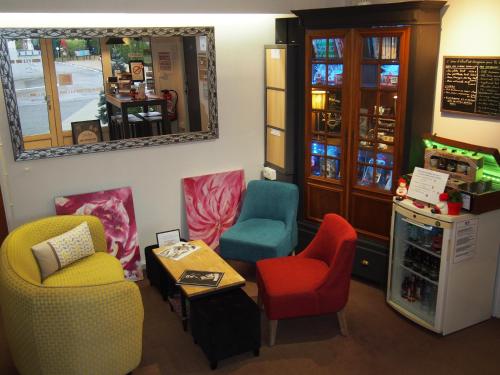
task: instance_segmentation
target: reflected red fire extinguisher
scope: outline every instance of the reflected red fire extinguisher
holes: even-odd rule
[[[163,97],[167,102],[167,116],[170,121],[174,121],[177,120],[177,107],[178,95],[176,91],[168,89],[163,89],[165,90],[162,90]]]

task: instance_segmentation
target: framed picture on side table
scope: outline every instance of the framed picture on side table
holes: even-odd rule
[[[167,246],[172,245],[181,241],[180,236],[180,232],[181,231],[178,229],[167,231],[156,233],[157,242],[158,246]]]
[[[97,143],[103,141],[103,137],[102,132],[101,123],[99,119],[90,120],[71,122],[73,145],[85,144]]]

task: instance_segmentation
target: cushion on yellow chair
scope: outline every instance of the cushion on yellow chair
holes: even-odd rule
[[[120,263],[114,256],[102,252],[98,252],[69,265],[53,274],[48,277],[41,285],[55,287],[78,286],[93,286],[107,284],[124,280],[124,273]]]

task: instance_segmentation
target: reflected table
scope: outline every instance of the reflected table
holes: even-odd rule
[[[128,116],[128,109],[131,107],[142,107],[143,112],[148,112],[150,106],[160,106],[162,118],[161,134],[171,134],[170,123],[167,116],[167,101],[162,97],[150,94],[144,99],[133,99],[130,95],[118,94],[106,94],[106,103],[108,118],[108,124],[110,124],[110,140],[119,139],[111,130],[111,117],[113,112],[113,108],[118,108],[121,112],[121,125],[123,130],[124,138],[131,138],[131,131]]]

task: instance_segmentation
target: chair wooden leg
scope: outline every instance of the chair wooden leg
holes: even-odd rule
[[[278,320],[269,320],[269,346],[273,346],[275,344],[276,334],[277,330]]]
[[[340,331],[341,335],[346,337],[347,335],[348,337],[348,329],[346,320],[345,313],[344,309],[343,309],[337,312],[337,318],[339,323]]]

